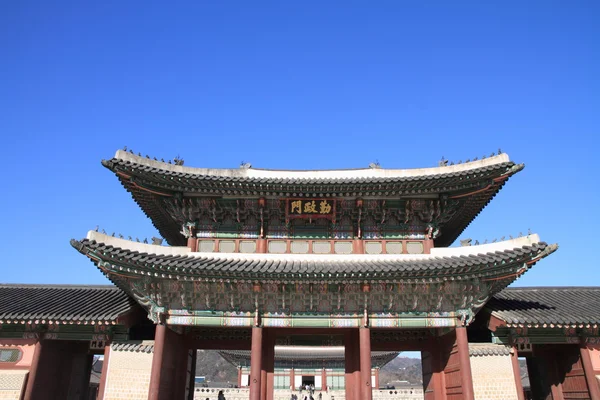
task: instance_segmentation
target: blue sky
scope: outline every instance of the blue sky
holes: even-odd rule
[[[0,130],[3,135],[4,179],[0,203],[3,264],[0,282],[101,284],[107,282],[93,265],[69,246],[69,238],[82,238],[95,227],[142,239],[157,233],[114,176],[99,163],[124,146],[165,160],[180,155],[190,167],[236,167],[244,160],[258,168],[297,169],[361,168],[376,160],[385,168],[435,167],[442,156],[455,161],[487,155],[500,149],[527,167],[514,177],[462,235],[481,241],[534,231],[545,241],[561,245],[559,251],[536,265],[515,285],[600,285],[595,247],[600,220],[598,211],[600,76],[600,2],[583,1],[493,1],[453,2],[379,1],[175,2],[60,2],[26,1],[6,3],[0,15],[0,74]]]

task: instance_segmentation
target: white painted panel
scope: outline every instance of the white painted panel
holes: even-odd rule
[[[322,388],[322,376],[315,376],[314,379],[314,385],[316,390],[321,390]]]
[[[331,253],[331,244],[330,242],[322,241],[316,241],[314,242],[313,243],[313,253],[318,254],[326,254]]]
[[[376,383],[376,380],[374,375],[372,375],[371,378],[371,387],[376,390],[379,388],[375,387]]]
[[[382,242],[366,242],[365,245],[365,252],[368,254],[381,254],[382,252]]]
[[[298,390],[297,389],[302,385],[302,376],[300,375],[295,375],[294,378],[294,389]]]
[[[249,386],[249,374],[242,374],[242,376],[241,383],[242,387]]]
[[[410,254],[422,254],[424,250],[422,242],[407,242],[407,252]]]
[[[304,254],[308,253],[309,246],[308,241],[292,241],[291,244],[290,249],[291,253],[300,254]]]

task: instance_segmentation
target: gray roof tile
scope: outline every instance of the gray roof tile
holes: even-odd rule
[[[111,285],[104,286],[48,285],[0,284],[0,321],[11,322],[33,321],[37,320],[75,322],[116,322],[118,318],[133,309],[139,307],[132,299],[118,288]]]
[[[469,343],[469,356],[488,356],[501,355],[505,356],[510,355],[511,350],[510,347],[504,345],[488,343]]]
[[[154,341],[116,341],[111,344],[111,350],[120,351],[138,352],[147,353],[153,353]]]
[[[486,308],[491,311],[494,316],[511,324],[537,325],[600,324],[600,287],[528,287],[526,288],[507,288],[497,294],[487,303]]]
[[[408,258],[404,259],[369,257],[361,257],[351,263],[346,260],[337,261],[335,256],[325,259],[311,260],[309,255],[306,260],[292,259],[283,257],[277,258],[272,254],[266,254],[264,259],[258,258],[245,258],[245,255],[232,253],[228,258],[205,256],[200,257],[188,256],[174,256],[141,253],[131,250],[126,250],[92,240],[85,239],[81,241],[72,240],[71,245],[84,254],[92,254],[115,265],[124,266],[153,273],[164,268],[177,269],[169,272],[184,276],[243,278],[270,278],[295,279],[299,277],[306,278],[312,276],[330,275],[334,280],[346,275],[353,275],[355,279],[371,279],[440,278],[467,274],[477,276],[499,276],[514,273],[515,268],[520,269],[525,262],[540,256],[544,256],[556,250],[556,245],[548,245],[543,242],[535,243],[525,251],[520,248],[487,254],[456,257],[440,257],[421,259]],[[498,265],[494,265],[496,257],[500,254],[506,255],[513,261]],[[122,254],[134,254],[139,257],[124,258]]]

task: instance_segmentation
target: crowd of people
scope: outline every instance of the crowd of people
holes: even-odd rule
[[[322,400],[322,393],[319,393],[317,399],[314,398],[315,388],[313,384],[304,384],[306,385],[302,385],[298,388],[299,394],[298,396],[294,393],[291,394],[291,400]]]

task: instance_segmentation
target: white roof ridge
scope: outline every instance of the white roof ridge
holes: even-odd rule
[[[511,161],[508,154],[504,153],[484,159],[458,164],[434,167],[402,169],[368,168],[321,170],[283,170],[248,168],[200,168],[171,164],[136,155],[123,150],[118,150],[113,158],[163,170],[180,173],[203,176],[232,177],[243,178],[259,178],[282,179],[288,178],[303,179],[338,179],[361,178],[393,178],[426,176],[467,171]]]
[[[225,260],[241,260],[252,261],[257,260],[290,261],[343,262],[397,261],[404,262],[426,260],[434,260],[446,257],[470,256],[505,251],[532,245],[541,241],[538,234],[532,234],[522,237],[494,243],[470,246],[456,247],[432,248],[429,254],[296,254],[264,253],[229,253],[207,252],[191,252],[190,247],[180,246],[165,246],[141,243],[115,237],[94,231],[88,231],[87,239],[115,247],[137,252],[158,255],[185,256],[200,258],[204,257]]]

